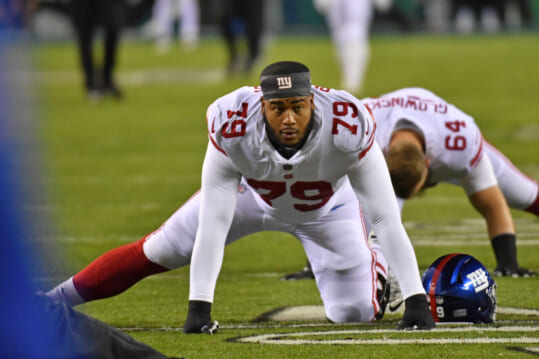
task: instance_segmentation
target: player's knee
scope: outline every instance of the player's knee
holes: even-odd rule
[[[152,262],[168,269],[175,269],[189,264],[192,250],[192,243],[188,242],[184,244],[174,238],[169,238],[163,231],[159,230],[146,237],[148,238],[143,243],[142,250],[147,259]]]
[[[361,306],[357,304],[337,303],[326,307],[326,314],[327,318],[333,322],[337,323],[358,322],[370,322],[372,319],[372,315],[366,315],[367,311],[364,309],[362,310]],[[371,309],[371,313],[373,312]]]

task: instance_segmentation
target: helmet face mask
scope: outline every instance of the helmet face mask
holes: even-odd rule
[[[495,321],[496,300],[496,283],[487,270],[479,261],[470,255],[454,253],[440,257],[426,270],[422,277],[423,285],[426,291],[433,318],[438,322],[458,322],[491,323]]]

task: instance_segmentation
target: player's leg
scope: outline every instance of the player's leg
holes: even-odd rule
[[[117,61],[117,55],[122,29],[124,25],[125,5],[122,0],[104,0],[100,2],[102,19],[105,27],[104,51],[103,72],[103,90],[106,95],[111,95],[116,98],[121,98],[122,94],[117,85],[114,78],[114,72]]]
[[[343,206],[335,209],[319,221],[299,226],[294,233],[301,241],[312,267],[328,319],[337,322],[370,322],[383,312],[380,302],[387,276],[387,262],[380,251],[373,250],[369,247],[365,230],[356,201],[351,201]]]
[[[340,0],[336,0],[330,8],[328,14],[328,23],[341,66],[342,78],[342,85],[345,90],[355,93],[360,91],[369,58],[369,34],[370,22],[372,14],[372,6],[370,1]]]
[[[172,39],[172,0],[156,0],[152,10],[152,27],[153,33],[156,43],[157,52],[164,53],[169,50]]]
[[[150,275],[181,267],[189,264],[198,225],[198,217],[200,198],[197,193],[179,209],[157,230],[137,242],[122,246],[105,253],[77,274],[57,286],[46,294],[50,297],[75,305],[93,300],[105,298],[116,295],[126,290],[140,280]],[[262,230],[262,223],[263,214],[254,201],[251,192],[243,190],[241,186],[235,214],[227,240],[228,244],[244,236]]]
[[[200,196],[196,195],[177,212],[158,230],[144,244],[144,252],[147,258],[151,261],[169,269],[179,268],[190,263],[192,251],[198,226],[198,216],[200,204]],[[226,241],[227,245],[242,237],[262,230],[263,220],[263,212],[256,204],[251,191],[245,190],[245,186],[241,184],[239,190],[236,209]]]
[[[93,38],[97,23],[98,20],[97,7],[91,0],[84,0],[72,2],[70,10],[71,11],[72,21],[77,41],[80,63],[84,74],[85,88],[90,96],[95,95],[91,92],[97,91],[97,85],[95,79],[95,75],[93,53],[92,49],[93,45]]]
[[[66,302],[71,305],[77,305],[85,302],[114,296],[124,291],[140,280],[150,275],[163,272],[181,265],[181,261],[174,262],[175,253],[182,250],[182,244],[186,247],[183,251],[190,252],[196,231],[199,197],[197,193],[171,216],[163,226],[136,242],[118,247],[103,254],[78,273],[50,290],[46,295],[54,299]],[[156,259],[147,255],[143,246],[151,239],[155,246],[161,247],[161,252],[169,254]],[[186,243],[172,243],[167,235],[170,231],[179,237],[183,234],[187,238]],[[190,232],[193,239],[189,238]]]
[[[249,51],[246,67],[246,72],[250,71],[261,55],[261,43],[263,27],[263,9],[264,5],[262,0],[250,0],[244,2],[243,16],[246,24],[246,36],[248,47],[248,53]]]
[[[69,288],[69,279],[67,288],[75,291],[83,302],[106,298],[116,295],[126,290],[145,277],[183,266],[189,263],[198,223],[199,198],[198,191],[168,219],[160,228],[134,243],[122,246],[105,253],[77,274],[70,279],[73,287]],[[80,303],[70,301],[72,305]]]
[[[192,49],[198,45],[200,30],[200,12],[198,0],[180,0],[179,4],[180,10],[180,36],[183,46],[188,49]]]
[[[239,58],[238,55],[238,51],[236,27],[238,21],[236,11],[237,5],[235,0],[224,0],[221,5],[221,13],[219,16],[219,26],[220,32],[224,40],[228,52],[229,60],[227,70],[230,74],[237,71]]]
[[[107,252],[99,257],[77,274],[62,282],[45,294],[53,299],[65,302],[73,306],[89,301],[110,297],[118,294],[124,291],[143,278],[149,275],[167,271],[167,269],[147,259],[143,252],[143,245],[148,236],[136,241],[136,242],[118,247]]]
[[[509,159],[505,157],[502,153],[493,146],[485,141],[485,151],[491,161],[499,186],[503,193],[510,207],[514,209],[524,210],[539,216],[539,186],[538,182],[528,177],[513,165]]]

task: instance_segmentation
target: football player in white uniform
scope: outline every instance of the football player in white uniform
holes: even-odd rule
[[[429,329],[435,326],[428,308],[413,248],[401,222],[400,212],[382,152],[375,140],[376,126],[371,113],[359,100],[346,92],[311,85],[309,69],[301,63],[284,61],[269,65],[261,72],[261,87],[242,87],[220,98],[210,105],[207,112],[209,142],[203,166],[201,191],[185,204],[157,230],[141,240],[106,253],[76,275],[49,291],[49,296],[75,304],[116,295],[147,275],[191,264],[190,277],[189,308],[184,333],[212,333],[218,326],[211,319],[211,304],[214,299],[214,290],[223,259],[225,245],[252,233],[263,231],[281,231],[291,234],[300,240],[311,263],[327,316],[333,322],[370,322],[383,315],[387,264],[393,268],[405,299],[405,311],[399,327]],[[380,248],[368,244],[363,219],[363,212],[380,238]]]
[[[459,185],[463,188],[473,206],[486,220],[488,234],[497,260],[497,266],[492,274],[500,276],[529,276],[535,274],[526,269],[519,267],[516,254],[516,235],[510,208],[524,210],[539,216],[539,208],[538,183],[525,175],[512,165],[510,161],[492,146],[485,141],[473,118],[428,90],[417,88],[406,88],[375,98],[363,99],[364,103],[372,110],[379,126],[376,139],[385,153],[395,190],[402,208],[404,200],[412,197],[422,190],[443,182]]]
[[[497,265],[492,274],[498,276],[527,277],[536,273],[519,266],[516,253],[516,235],[510,208],[524,210],[539,216],[539,184],[522,173],[502,154],[483,139],[482,135],[473,118],[428,90],[417,88],[405,88],[374,98],[368,98],[361,100],[373,113],[378,127],[376,138],[385,155],[395,191],[397,195],[401,209],[405,200],[413,197],[422,190],[433,186],[440,182],[455,184],[463,187],[472,205],[486,220],[488,233],[496,257]],[[295,279],[313,277],[308,265],[304,270],[284,277],[286,279]]]

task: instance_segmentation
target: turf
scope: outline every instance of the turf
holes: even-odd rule
[[[87,101],[82,90],[82,82],[73,42],[34,45],[36,97],[39,104],[37,134],[42,150],[43,181],[49,202],[44,211],[54,225],[54,234],[39,240],[46,243],[45,262],[51,275],[40,282],[44,290],[79,270],[105,251],[137,239],[155,229],[199,187],[201,166],[206,144],[205,109],[216,98],[242,85],[256,85],[258,68],[250,75],[226,77],[223,70],[226,65],[225,47],[218,39],[205,39],[195,52],[185,52],[178,47],[165,56],[156,56],[151,43],[127,41],[122,44],[118,69],[119,82],[127,96],[120,103],[109,99],[98,104]],[[322,304],[313,281],[283,282],[278,277],[303,267],[305,259],[299,242],[287,235],[272,232],[250,236],[228,247],[216,292],[213,315],[224,327],[217,336],[186,336],[180,330],[186,315],[188,288],[188,267],[146,279],[118,297],[82,305],[79,309],[117,327],[129,329],[130,334],[169,355],[190,358],[327,358],[388,357],[491,358],[499,355],[509,359],[530,356],[508,347],[527,348],[525,344],[322,345],[280,345],[235,343],[229,339],[264,333],[333,330],[394,328],[399,316],[387,316],[381,323],[361,326],[341,326],[322,322],[320,327],[240,328],[264,312],[283,306]],[[362,97],[381,94],[401,87],[419,86],[431,89],[475,118],[487,140],[498,148],[533,179],[539,179],[539,80],[539,35],[497,35],[493,36],[381,36],[372,38],[370,63]],[[440,255],[458,251],[474,255],[490,269],[494,268],[494,259],[482,220],[467,201],[461,189],[445,185],[431,190],[422,198],[407,203],[403,217],[415,246],[421,272]],[[278,37],[268,44],[262,64],[287,59],[305,62],[311,69],[314,84],[338,88],[340,75],[331,43],[327,37]],[[499,306],[539,310],[538,277],[529,279],[497,278]],[[519,233],[519,260],[522,266],[539,270],[537,255],[539,219],[526,213],[513,211]],[[538,327],[537,315],[499,314],[501,324],[516,321]],[[399,337],[451,337],[445,333],[422,334],[402,333]],[[452,336],[462,338],[478,338],[478,333],[462,332]],[[537,330],[515,336],[538,338]],[[437,245],[422,244],[418,238],[439,241]],[[335,334],[324,339],[342,339],[353,336]],[[391,338],[396,335],[374,334],[365,337]],[[480,335],[500,337],[507,333]]]

